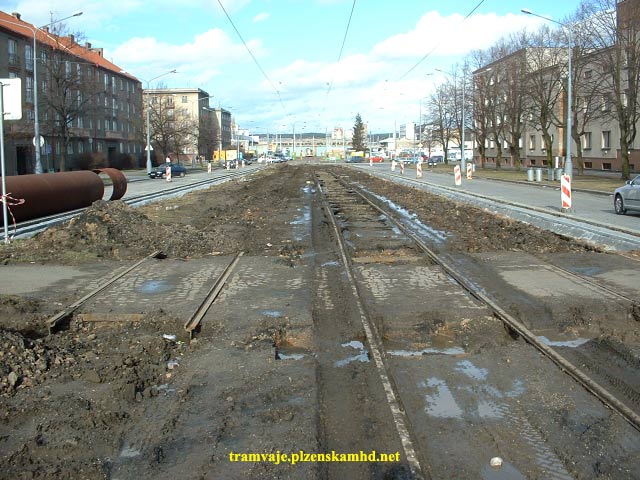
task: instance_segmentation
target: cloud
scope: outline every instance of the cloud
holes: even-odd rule
[[[133,38],[120,45],[108,54],[116,58],[119,65],[125,66],[128,71],[148,76],[155,70],[170,70],[177,67],[180,74],[186,76],[192,81],[196,78],[209,81],[222,70],[228,69],[230,65],[237,65],[248,64],[252,61],[245,48],[241,43],[234,43],[228,35],[220,29],[211,29],[195,37],[192,42],[177,45],[163,42],[153,37],[139,37]],[[260,55],[262,51],[262,45],[260,41],[255,40],[246,42],[254,55]]]
[[[270,18],[270,14],[265,12],[263,12],[258,14],[253,18],[253,22],[256,23],[262,22],[267,20]]]
[[[539,21],[533,22],[526,16],[518,14],[508,14],[502,17],[494,13],[472,15],[465,21],[463,15],[457,14],[443,16],[433,10],[422,16],[412,30],[389,38],[375,46],[372,51],[372,55],[390,59],[405,58],[414,58],[418,59],[426,55],[442,57],[452,55],[462,55],[474,49],[484,49],[489,47],[500,38],[509,34],[518,32],[533,25],[540,25]]]

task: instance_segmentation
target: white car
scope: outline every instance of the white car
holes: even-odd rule
[[[626,185],[618,188],[614,191],[614,207],[616,214],[623,215],[629,210],[640,211],[640,175],[631,180],[626,182]]]

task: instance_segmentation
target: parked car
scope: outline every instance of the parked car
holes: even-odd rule
[[[373,156],[370,158],[373,163],[379,163],[384,162],[384,158],[381,156]]]
[[[423,157],[415,155],[417,156],[405,157],[404,157],[400,159],[403,163],[408,164],[413,164],[422,163],[422,158]]]
[[[444,161],[444,156],[440,155],[434,155],[430,157],[428,161],[428,166],[435,166],[440,163],[443,163]]]
[[[172,163],[168,165],[170,165],[171,169],[171,176],[182,177],[186,176],[186,168],[179,164]],[[166,171],[167,163],[159,166],[152,170],[149,174],[150,178],[164,178],[166,175]]]
[[[614,194],[614,208],[617,215],[625,214],[629,210],[640,211],[640,175],[631,180],[626,182],[624,186],[615,189]]]
[[[364,161],[364,157],[360,156],[352,155],[345,161],[348,163],[361,163]]]

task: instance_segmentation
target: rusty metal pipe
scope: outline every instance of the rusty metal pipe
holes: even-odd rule
[[[94,201],[102,199],[104,192],[104,184],[98,173],[91,171],[74,171],[66,172],[12,176],[6,178],[7,191],[13,198],[26,200],[23,204],[12,206],[11,210],[17,222],[23,221],[90,206]],[[113,200],[121,198],[126,191],[126,177],[119,171],[115,169],[100,169],[113,180],[113,192],[111,198]]]

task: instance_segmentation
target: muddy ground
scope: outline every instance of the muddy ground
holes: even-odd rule
[[[255,437],[255,450],[274,451],[276,438],[309,451],[321,451],[322,441],[314,432],[320,413],[314,411],[314,362],[308,359],[292,367],[295,375],[281,373],[273,362],[273,345],[287,345],[282,332],[308,332],[313,320],[264,315],[259,324],[239,321],[237,327],[227,324],[206,331],[191,344],[182,331],[183,316],[168,308],[144,309],[140,321],[108,328],[73,321],[59,334],[48,336],[44,320],[77,298],[78,290],[61,288],[28,295],[0,295],[0,478],[307,478],[327,476],[323,467],[309,464],[293,470],[279,470],[267,465],[235,466],[227,472],[222,446],[230,430],[241,446],[246,438]],[[313,167],[282,165],[181,198],[133,209],[120,202],[97,202],[77,219],[33,237],[0,247],[0,263],[6,271],[13,266],[63,265],[101,274],[122,268],[158,249],[169,258],[186,262],[230,256],[242,250],[245,256],[274,261],[277,268],[304,268],[304,257],[312,248],[311,241],[292,234],[305,194],[303,186],[315,181]],[[521,252],[530,255],[579,255],[598,253],[596,248],[467,206],[463,208],[445,199],[356,173],[359,182],[401,205],[410,205],[423,222],[450,235],[438,248],[443,253],[476,255]],[[205,446],[172,437],[173,428],[186,419],[180,409],[204,408],[210,406],[211,425]],[[258,352],[268,364],[253,364],[255,376],[230,376],[246,351]],[[407,478],[403,466],[369,472],[368,478]],[[197,468],[187,473],[176,468],[180,455],[190,457]],[[127,467],[126,459],[143,455],[146,467]],[[136,431],[146,432],[133,448],[131,438]],[[283,392],[297,400],[282,407]],[[246,417],[259,418],[259,430]],[[335,298],[336,309],[340,309],[340,298]]]

